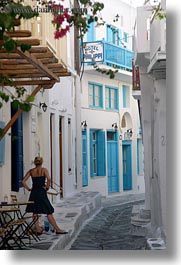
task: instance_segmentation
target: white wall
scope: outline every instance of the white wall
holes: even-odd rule
[[[132,145],[132,170],[133,192],[141,191],[143,190],[138,190],[138,185],[143,186],[144,178],[138,180],[137,175],[137,145],[138,123],[137,124],[138,116],[138,110],[137,101],[132,98],[131,84],[122,82],[119,80],[106,78],[104,75],[99,75],[101,76],[85,73],[84,74],[82,83],[81,106],[81,121],[86,120],[87,124],[87,129],[93,128],[97,129],[108,130],[112,130],[112,124],[116,122],[121,129],[121,122],[122,118],[125,113],[130,116],[130,124],[133,130]],[[99,109],[90,108],[88,101],[88,83],[89,81],[104,85],[103,86],[105,89],[105,85],[108,85],[119,88],[119,111],[111,111],[103,109],[99,110]],[[107,196],[108,194],[108,190],[107,177],[99,177],[91,178],[89,177],[89,183],[87,189],[96,190],[102,193],[102,195]],[[130,100],[129,108],[123,108],[122,99],[122,85],[126,85],[130,87],[129,94],[129,102]],[[120,177],[119,181],[120,185],[120,192],[124,191],[123,190],[122,169],[122,141],[119,141],[119,173]],[[89,144],[89,139],[87,144],[88,148],[88,177],[90,174],[90,169]],[[103,99],[104,97],[104,91],[103,93]],[[119,134],[121,133],[119,130]]]

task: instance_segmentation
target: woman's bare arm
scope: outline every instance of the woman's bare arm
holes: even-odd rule
[[[29,188],[26,182],[31,175],[30,173],[30,169],[25,175],[25,176],[23,177],[22,184],[25,188],[26,189],[29,191],[31,191],[31,188]]]
[[[46,184],[45,188],[46,188],[47,191],[50,187],[51,179],[48,171],[45,167],[45,169],[44,173],[47,181]]]

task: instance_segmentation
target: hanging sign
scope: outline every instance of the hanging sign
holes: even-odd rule
[[[133,90],[140,90],[141,88],[140,83],[140,79],[139,66],[134,64],[133,60],[132,62],[132,82]]]
[[[103,45],[103,43],[101,42],[85,42],[83,45],[83,62],[86,63],[102,62],[104,58]]]

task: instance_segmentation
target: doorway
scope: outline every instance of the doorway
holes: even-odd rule
[[[127,140],[122,142],[122,150],[123,168],[123,190],[132,190],[132,157],[131,153],[132,149],[131,147],[132,147],[131,141]]]
[[[63,121],[62,117],[59,117],[59,146],[60,162],[60,169],[59,173],[60,177],[59,176],[60,189],[62,190],[61,195],[62,198],[63,196],[63,147],[62,132],[62,119]]]
[[[120,192],[119,191],[119,179],[118,160],[118,141],[117,132],[108,131],[107,134],[107,160],[108,178],[108,193]]]

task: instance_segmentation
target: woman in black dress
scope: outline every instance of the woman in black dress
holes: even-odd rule
[[[29,191],[31,191],[29,199],[30,201],[34,201],[34,204],[28,205],[26,209],[26,212],[33,212],[33,217],[35,221],[35,225],[36,231],[37,234],[41,234],[43,231],[39,224],[38,218],[38,214],[46,214],[50,223],[54,228],[56,230],[56,234],[64,234],[68,233],[59,228],[53,216],[54,209],[51,204],[48,198],[47,193],[48,188],[49,190],[51,180],[47,169],[42,167],[43,162],[43,158],[41,157],[35,157],[34,161],[35,167],[35,168],[30,169],[25,175],[22,182],[23,186]],[[29,188],[26,182],[31,175],[32,181],[32,188]]]

